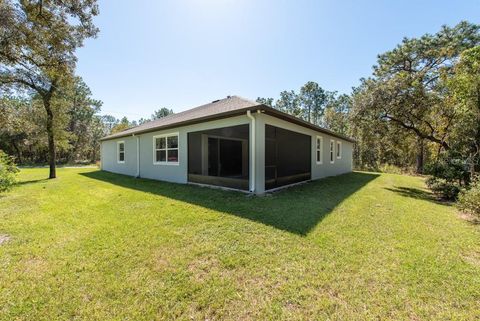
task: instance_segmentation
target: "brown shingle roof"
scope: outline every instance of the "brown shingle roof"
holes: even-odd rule
[[[252,107],[259,106],[259,103],[236,96],[231,96],[220,100],[216,100],[210,103],[203,105],[181,112],[177,113],[155,120],[147,122],[143,124],[102,138],[102,140],[105,140],[117,137],[121,137],[139,133],[171,127],[171,125],[181,125],[187,122],[191,122],[205,119],[206,117],[210,118],[219,117],[223,114],[228,114],[234,111],[246,110]]]
[[[176,127],[199,122],[233,116],[242,114],[248,110],[262,110],[266,113],[279,118],[322,132],[353,142],[351,138],[340,135],[287,114],[272,108],[250,100],[237,96],[229,96],[226,98],[217,100],[207,104],[161,118],[156,120],[150,121],[138,126],[104,137],[100,140],[107,140],[122,137],[169,128]]]

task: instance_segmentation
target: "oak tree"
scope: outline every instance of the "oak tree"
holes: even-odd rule
[[[46,128],[48,139],[48,149],[50,170],[49,178],[56,178],[56,149],[55,124],[56,108],[60,110],[67,107],[60,105],[53,107],[53,101],[63,87],[67,87],[72,84],[77,59],[75,55],[76,49],[82,46],[85,39],[96,36],[98,31],[93,22],[93,17],[98,14],[98,7],[95,0],[0,0],[0,85],[3,92],[11,92],[18,95],[25,92],[31,95],[37,95],[41,100],[46,116]]]

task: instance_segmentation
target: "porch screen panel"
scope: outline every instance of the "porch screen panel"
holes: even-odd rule
[[[249,186],[249,124],[240,125],[197,131],[188,133],[188,181],[190,182],[227,187],[244,190],[248,190]]]
[[[269,189],[311,179],[311,137],[307,135],[302,134],[276,127],[270,125],[266,125],[265,158],[265,188]]]

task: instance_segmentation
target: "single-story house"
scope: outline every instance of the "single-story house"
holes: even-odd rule
[[[192,183],[225,187],[258,194],[291,184],[340,174],[352,171],[352,160],[353,140],[265,105],[236,96],[229,96],[224,99],[216,100],[210,103],[143,124],[102,138],[101,145],[101,169],[107,171],[138,177],[181,183]]]

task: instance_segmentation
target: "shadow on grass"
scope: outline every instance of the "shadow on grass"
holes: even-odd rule
[[[328,178],[293,187],[264,197],[252,197],[239,192],[227,191],[191,185],[177,184],[145,179],[138,179],[128,176],[101,171],[78,173],[86,177],[106,182],[134,190],[162,196],[244,218],[286,231],[305,236],[313,228],[340,203],[351,195],[376,178],[379,174],[355,172]]]
[[[432,193],[431,192],[416,188],[402,187],[395,186],[392,188],[385,188],[385,189],[396,193],[402,196],[407,197],[434,202],[434,203],[446,205],[451,205],[451,203],[447,201],[443,201],[437,197]]]
[[[15,184],[18,185],[20,185],[18,186],[31,184],[43,182],[50,180],[48,178],[44,178],[42,179],[28,180],[24,181],[20,181]]]

